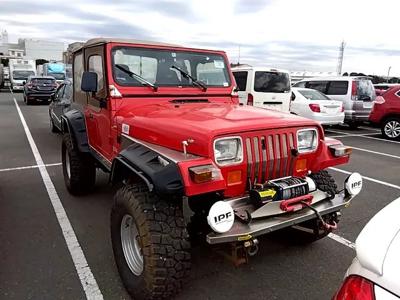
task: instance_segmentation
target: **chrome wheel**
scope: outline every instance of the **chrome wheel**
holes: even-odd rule
[[[390,120],[390,121],[386,123],[384,127],[384,131],[385,135],[389,137],[394,139],[399,137],[400,135],[400,122],[396,120]]]
[[[138,277],[143,271],[143,257],[141,249],[139,242],[139,233],[137,229],[136,225],[132,216],[126,214],[122,219],[120,230],[121,232],[121,243],[125,259],[127,263],[130,270]]]
[[[65,162],[66,172],[69,179],[71,178],[71,171],[70,160],[70,156],[68,152],[69,151],[66,151],[65,156]]]

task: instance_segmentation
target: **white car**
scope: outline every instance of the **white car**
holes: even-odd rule
[[[356,241],[356,251],[357,255],[352,264],[347,271],[345,279],[340,289],[334,297],[333,300],[359,299],[372,300],[400,300],[400,254],[400,198],[398,198],[380,211],[370,220],[359,235]]]
[[[290,112],[294,114],[314,120],[318,122],[323,125],[334,125],[343,124],[345,116],[344,112],[343,103],[339,101],[332,100],[322,93],[318,91],[313,89],[303,88],[292,88],[292,95],[290,107]]]
[[[251,105],[257,107],[282,111],[289,112],[290,99],[291,95],[291,87],[290,76],[288,71],[271,68],[260,67],[240,66],[231,69],[235,78],[238,90],[238,94],[240,103],[246,105]]]

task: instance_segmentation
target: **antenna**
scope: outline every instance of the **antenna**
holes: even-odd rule
[[[236,64],[240,65],[240,44],[238,47],[238,63]]]
[[[344,51],[346,44],[344,41],[342,41],[339,50],[339,54],[337,68],[337,74],[339,77],[342,73],[342,67],[344,55]]]

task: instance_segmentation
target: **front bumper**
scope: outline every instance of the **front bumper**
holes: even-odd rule
[[[269,203],[271,207],[265,207],[267,204],[258,209],[254,209],[253,205],[249,204],[249,196],[228,200],[235,212],[246,210],[252,215],[253,219],[249,224],[244,223],[237,217],[235,217],[234,225],[228,232],[222,233],[218,233],[212,232],[207,235],[206,239],[209,244],[215,244],[231,242],[238,242],[248,240],[271,232],[298,224],[316,218],[315,213],[310,209],[306,207],[295,212],[282,212],[279,208],[279,201]],[[346,196],[344,192],[336,194],[334,199],[329,199],[328,195],[324,192],[318,190],[311,193],[314,197],[312,205],[319,213],[321,216],[339,211],[349,204],[353,197]]]

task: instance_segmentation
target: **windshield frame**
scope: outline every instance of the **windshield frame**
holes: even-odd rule
[[[192,76],[206,85],[207,85],[207,88],[213,88],[224,89],[232,87],[232,81],[229,63],[225,55],[219,52],[209,50],[196,51],[196,49],[178,48],[169,48],[147,47],[138,45],[122,44],[118,44],[111,47],[109,51],[110,63],[110,69],[114,83],[121,87],[130,88],[143,88],[143,85],[136,85],[129,83],[125,83],[121,82],[116,78],[114,54],[116,50],[123,48],[130,48],[139,50],[146,51],[173,52],[177,53],[177,52],[197,55],[212,56],[218,56],[224,63],[224,71],[223,71],[227,85],[222,84],[220,85],[208,85],[204,82],[200,80],[193,75]],[[160,88],[178,88],[180,89],[185,88],[197,89],[199,88],[189,82],[186,84],[181,85],[171,84],[160,84],[155,80],[155,85]]]

